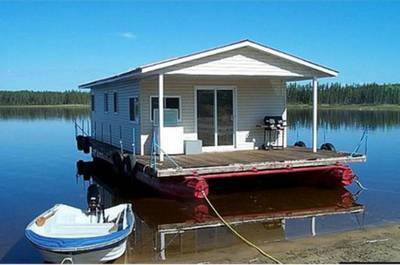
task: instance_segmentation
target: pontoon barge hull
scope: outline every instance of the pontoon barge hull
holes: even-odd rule
[[[155,166],[151,166],[151,156],[135,156],[135,165],[127,175],[131,176],[164,194],[176,197],[186,197],[203,198],[202,192],[209,193],[207,180],[216,179],[242,177],[279,177],[296,174],[300,177],[306,175],[312,180],[325,185],[337,185],[346,186],[352,183],[354,175],[351,169],[347,164],[353,162],[366,162],[366,155],[320,150],[316,153],[309,149],[298,147],[290,147],[280,150],[254,150],[223,152],[205,153],[194,155],[177,155],[172,157],[174,162],[167,159]],[[114,157],[116,152],[121,154],[120,150],[113,146],[91,139],[92,156],[97,159],[102,159],[113,165],[115,161]],[[129,152],[125,151],[122,156],[126,156]]]

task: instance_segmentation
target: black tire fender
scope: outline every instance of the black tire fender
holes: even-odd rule
[[[113,165],[113,169],[115,174],[120,175],[123,171],[123,158],[119,152],[113,152],[111,156],[111,158]]]
[[[295,142],[294,146],[296,147],[300,147],[305,148],[306,146],[306,144],[302,141],[298,141],[296,142]]]
[[[331,151],[335,152],[336,150],[336,149],[333,144],[329,143],[325,143],[321,145],[320,149],[323,150]]]
[[[84,150],[83,149],[83,145],[84,147],[83,142],[84,144],[83,138],[85,138],[81,135],[77,136],[76,135],[77,149],[80,151]]]
[[[83,160],[79,160],[79,162],[78,160],[76,164],[77,170],[77,174],[79,175],[83,175],[84,173],[84,162]]]
[[[136,164],[136,156],[132,154],[125,154],[123,158],[123,171],[125,176],[129,176],[132,172]]]

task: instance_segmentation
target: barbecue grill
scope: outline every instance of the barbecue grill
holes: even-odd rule
[[[263,128],[264,130],[264,143],[262,147],[264,149],[270,150],[271,149],[283,149],[283,141],[279,142],[280,134],[284,132],[284,128],[286,127],[286,121],[282,119],[284,118],[281,116],[265,116],[263,122],[264,120],[264,124],[257,125],[258,128]]]

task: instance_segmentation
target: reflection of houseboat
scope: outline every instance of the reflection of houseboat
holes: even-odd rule
[[[185,56],[138,67],[133,70],[110,77],[79,85],[91,90],[91,129],[86,136],[78,137],[78,145],[86,151],[92,146],[93,156],[112,162],[117,172],[134,173],[139,180],[161,191],[180,196],[188,191],[196,197],[202,197],[202,191],[208,193],[207,179],[255,176],[301,172],[323,172],[345,185],[352,183],[353,174],[346,163],[366,160],[365,156],[334,151],[333,145],[323,144],[319,150],[317,144],[317,98],[318,78],[337,76],[337,72],[328,68],[248,40],[239,42]],[[288,147],[287,132],[286,81],[313,80],[313,116],[312,145],[310,149],[306,148],[299,142],[297,147]]]
[[[118,191],[110,184],[105,184],[106,179],[97,177],[93,180],[101,185],[104,201],[112,205],[127,201],[132,202],[136,220],[136,229],[130,241],[130,250],[127,254],[128,260],[134,260],[138,262],[146,262],[166,259],[173,262],[182,257],[198,252],[206,252],[214,249],[230,247],[241,243],[223,225],[208,206],[199,200],[185,201],[168,200],[156,197],[135,197],[135,193],[128,190],[122,192],[119,185],[115,187]],[[212,194],[210,198],[223,216],[231,224],[242,234],[254,242],[269,242],[286,239],[286,229],[290,229],[291,219],[303,220],[308,227],[310,235],[317,235],[316,224],[325,224],[328,217],[333,218],[337,215],[346,215],[362,213],[365,208],[356,202],[354,196],[344,188],[323,189],[308,187],[293,187],[291,188],[280,188]]]

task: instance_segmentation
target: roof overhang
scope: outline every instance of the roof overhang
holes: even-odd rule
[[[211,49],[195,53],[185,56],[179,57],[141,66],[129,71],[123,72],[107,78],[97,80],[79,85],[79,88],[90,88],[94,86],[125,79],[134,78],[139,78],[157,73],[168,73],[168,68],[181,64],[219,54],[246,47],[250,47],[262,52],[279,57],[280,58],[296,64],[304,66],[319,72],[321,77],[334,77],[338,75],[338,72],[332,69],[326,67],[301,58],[266,46],[249,40],[244,40],[235,43]],[[312,78],[312,76],[305,76],[301,77],[286,77],[295,80],[303,80]]]

